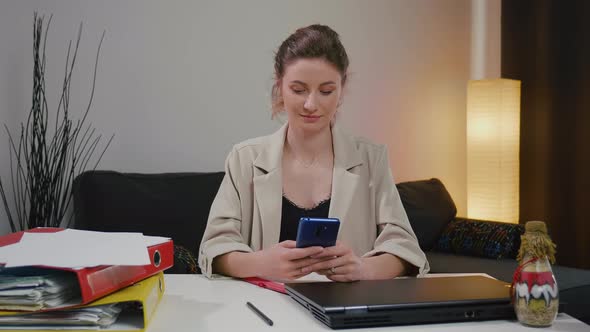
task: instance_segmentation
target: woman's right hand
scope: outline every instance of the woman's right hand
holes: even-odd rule
[[[309,274],[311,272],[302,273],[303,268],[321,261],[323,259],[310,258],[310,256],[321,254],[325,248],[319,247],[296,248],[296,241],[287,240],[279,243],[269,248],[255,252],[256,255],[257,275],[263,278],[275,280],[293,280]]]

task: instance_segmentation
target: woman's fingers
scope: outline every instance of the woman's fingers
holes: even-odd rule
[[[333,281],[338,282],[349,282],[357,280],[348,275],[336,274],[332,275],[326,275],[327,278]]]
[[[348,264],[350,260],[350,256],[343,256],[334,258],[321,261],[302,268],[302,272],[313,272],[323,270],[330,270],[331,268],[335,268],[344,265]]]
[[[325,269],[319,270],[320,271],[315,271],[316,273],[328,276],[333,275],[345,275],[350,274],[356,271],[357,265],[354,261],[350,261],[350,262],[340,265]]]
[[[288,249],[292,248],[296,248],[296,241],[289,240],[285,240],[285,241],[279,243],[279,245],[285,248],[289,248]]]
[[[344,256],[351,252],[350,248],[340,243],[338,243],[334,246],[325,248],[324,249],[323,251],[319,253],[314,255],[313,258],[320,258],[331,257]]]
[[[328,259],[322,258],[315,258],[307,257],[294,261],[293,262],[293,267],[296,269],[300,269],[326,260]]]
[[[324,249],[325,248],[319,247],[308,247],[306,248],[295,248],[289,249],[285,256],[286,259],[291,261],[300,259],[312,256],[315,256],[322,253]]]

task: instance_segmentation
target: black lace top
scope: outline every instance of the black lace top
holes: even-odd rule
[[[330,198],[327,199],[320,202],[314,207],[310,209],[301,208],[284,196],[283,195],[282,206],[281,229],[279,242],[287,240],[296,240],[299,218],[304,217],[327,218],[329,213],[330,202]]]

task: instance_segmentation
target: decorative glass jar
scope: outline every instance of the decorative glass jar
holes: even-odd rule
[[[550,326],[556,318],[559,305],[559,295],[557,283],[550,264],[554,261],[555,246],[548,236],[545,223],[537,221],[527,222],[525,234],[521,238],[521,245],[518,256],[519,266],[515,272],[513,282],[514,307],[518,320],[525,325],[539,327]]]

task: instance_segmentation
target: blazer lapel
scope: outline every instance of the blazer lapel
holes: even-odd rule
[[[269,136],[264,148],[253,164],[254,170],[254,176],[253,180],[255,199],[260,215],[262,227],[262,249],[270,247],[278,243],[280,234],[282,207],[282,155],[287,125],[285,124],[276,132]]]
[[[332,184],[331,202],[329,212],[329,217],[339,218],[341,222],[345,222],[355,193],[359,182],[360,176],[352,172],[356,166],[362,165],[362,160],[355,143],[350,137],[340,131],[340,130],[335,124],[332,129],[334,156],[334,166]]]

